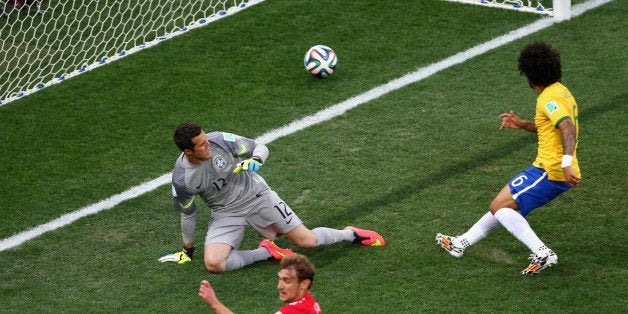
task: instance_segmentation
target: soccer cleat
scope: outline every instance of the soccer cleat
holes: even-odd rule
[[[289,249],[280,248],[280,247],[270,240],[266,239],[265,239],[260,242],[258,247],[263,247],[267,249],[273,259],[278,260],[284,259],[282,257],[294,255],[295,253]]]
[[[436,238],[437,244],[450,253],[452,256],[457,257],[462,257],[464,253],[464,249],[465,249],[463,246],[456,243],[456,238],[451,236],[444,235],[440,233],[437,233]]]
[[[532,253],[528,259],[532,260],[528,267],[525,268],[521,273],[525,275],[530,275],[540,273],[544,269],[552,265],[557,264],[558,257],[552,250],[546,249],[547,250],[539,251],[536,253]]]
[[[381,235],[374,231],[361,229],[352,226],[348,226],[342,229],[345,230],[352,230],[354,234],[355,238],[353,241],[354,244],[359,244],[367,246],[385,246],[386,243],[384,239]]]

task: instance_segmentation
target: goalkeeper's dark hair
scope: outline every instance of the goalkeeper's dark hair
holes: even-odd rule
[[[178,125],[175,129],[173,137],[175,143],[180,150],[183,151],[186,149],[193,150],[194,146],[191,139],[201,134],[202,130],[200,126],[193,123],[183,123]]]
[[[305,255],[299,254],[295,254],[293,255],[283,257],[280,263],[280,269],[291,269],[295,270],[299,282],[300,282],[306,279],[310,279],[310,285],[309,283],[308,290],[312,285],[315,272],[315,267],[308,259]]]
[[[560,58],[560,53],[550,45],[544,42],[535,42],[525,46],[521,51],[518,60],[518,69],[520,73],[526,76],[530,84],[546,87],[561,80],[562,74]]]

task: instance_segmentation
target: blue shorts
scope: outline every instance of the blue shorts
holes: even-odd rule
[[[517,202],[521,215],[525,217],[533,210],[546,204],[570,188],[569,184],[563,181],[552,181],[548,179],[548,174],[542,169],[533,166],[523,171],[516,176],[508,183],[514,200]]]

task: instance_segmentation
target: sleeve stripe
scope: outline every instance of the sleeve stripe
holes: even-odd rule
[[[246,154],[247,148],[245,144],[241,144],[241,149],[237,154],[238,156],[244,154],[245,152]]]
[[[194,198],[193,198],[186,204],[182,204],[184,203],[179,202],[179,204],[183,209],[187,209],[193,204]]]
[[[557,120],[555,124],[554,125],[555,128],[558,128],[558,126],[563,120],[571,118],[569,116],[565,116]]]

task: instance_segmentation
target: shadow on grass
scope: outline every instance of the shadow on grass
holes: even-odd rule
[[[337,225],[339,221],[346,222],[357,221],[361,216],[368,215],[374,210],[399,203],[430,187],[443,184],[452,178],[466,173],[473,172],[475,169],[494,162],[506,156],[518,153],[521,149],[527,149],[536,142],[537,138],[533,133],[528,135],[495,147],[478,155],[474,158],[455,163],[448,167],[433,172],[423,173],[412,182],[395,188],[380,197],[356,204],[321,221],[305,222],[310,229],[319,226],[332,226]],[[611,111],[621,109],[628,99],[628,93],[622,93],[588,108],[580,108],[580,120],[586,123],[594,123],[597,117]],[[339,254],[346,255],[346,247],[342,245],[315,249],[317,262],[323,264],[327,261],[332,261]],[[521,170],[529,166],[526,162],[522,162]],[[531,155],[526,158],[530,163],[535,156]],[[505,177],[503,181],[504,185],[512,177]],[[329,256],[336,256],[330,260]]]

